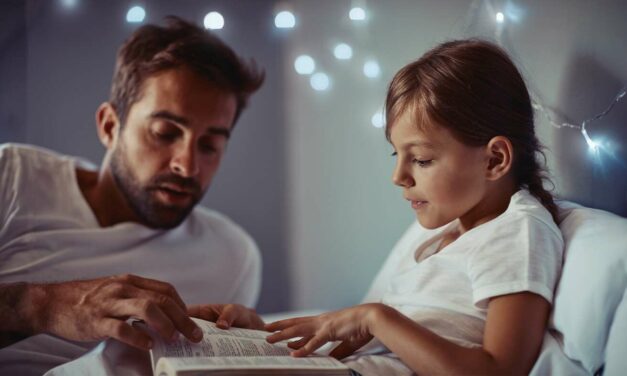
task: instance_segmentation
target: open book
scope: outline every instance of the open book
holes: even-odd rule
[[[347,376],[352,374],[352,370],[334,358],[326,356],[312,356],[301,358],[294,358],[289,355],[290,351],[285,342],[274,344],[267,343],[265,339],[270,333],[262,331],[236,328],[225,330],[217,328],[214,323],[199,319],[193,318],[197,325],[202,329],[204,334],[203,339],[200,343],[193,343],[181,336],[179,340],[172,342],[167,342],[157,335],[146,326],[142,324],[138,324],[152,336],[154,345],[150,353],[154,376],[193,375],[329,375]]]

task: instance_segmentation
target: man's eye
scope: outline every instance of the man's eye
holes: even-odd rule
[[[412,161],[415,165],[416,164],[421,167],[425,167],[429,166],[432,162],[434,160],[421,160],[415,159]]]
[[[207,144],[200,144],[199,149],[200,147],[200,151],[204,153],[209,154],[216,152],[217,150],[213,145]]]
[[[177,136],[177,134],[173,132],[160,132],[154,131],[153,134],[157,139],[164,141],[173,141]]]

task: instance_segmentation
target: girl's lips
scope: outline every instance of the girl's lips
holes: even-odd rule
[[[411,203],[412,208],[415,210],[417,210],[421,208],[429,202],[425,201],[416,201],[412,200]]]

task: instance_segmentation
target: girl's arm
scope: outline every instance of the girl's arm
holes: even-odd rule
[[[273,331],[282,330],[267,338],[271,342],[300,336],[304,338],[291,346],[298,349],[293,355],[300,356],[309,354],[328,341],[341,340],[345,341],[330,354],[340,358],[348,355],[369,341],[373,336],[377,338],[389,349],[400,357],[403,362],[418,374],[527,374],[531,369],[539,352],[542,342],[550,308],[550,304],[542,297],[532,293],[525,292],[497,297],[490,300],[484,334],[484,342],[482,348],[466,348],[453,343],[424,328],[394,309],[382,304],[367,304],[315,317],[286,320],[267,325],[266,329]]]

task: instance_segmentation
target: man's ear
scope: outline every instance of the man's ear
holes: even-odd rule
[[[119,135],[120,127],[120,122],[116,112],[112,104],[108,102],[103,102],[98,108],[96,112],[96,119],[98,134],[100,141],[107,149],[111,149],[115,144]]]
[[[487,180],[497,180],[507,174],[511,169],[513,161],[513,146],[508,138],[501,136],[496,136],[490,140],[486,148],[488,163],[486,173]]]

